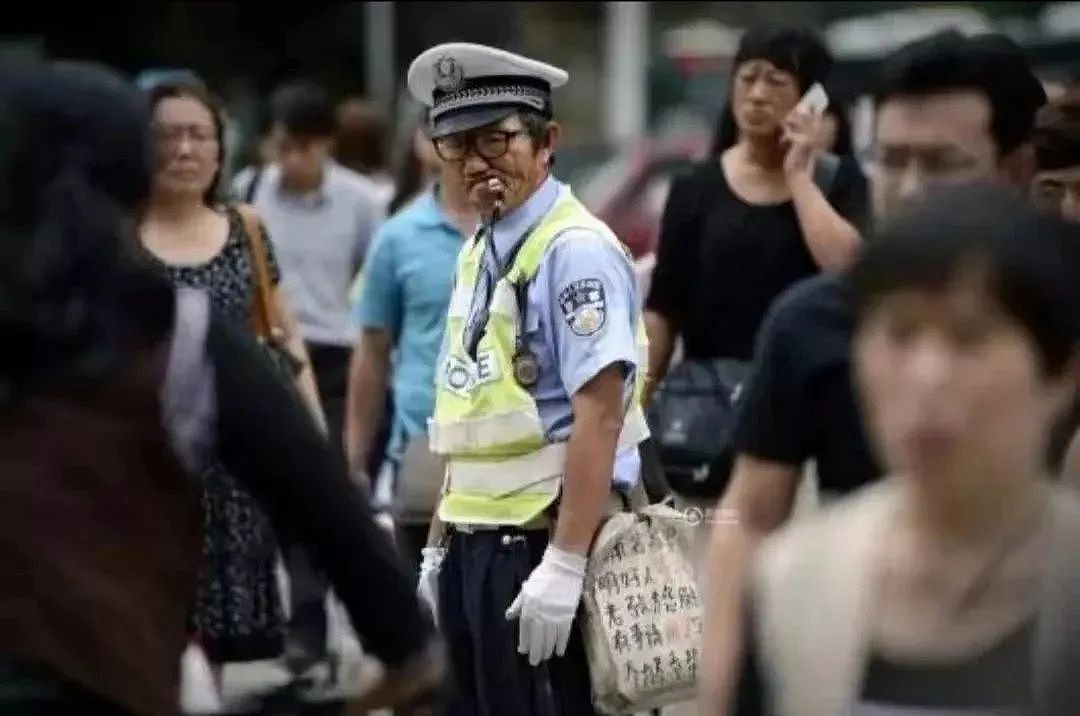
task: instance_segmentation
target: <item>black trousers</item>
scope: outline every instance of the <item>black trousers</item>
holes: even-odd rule
[[[307,348],[324,413],[326,417],[330,442],[343,458],[343,446],[342,442],[352,347],[307,343]]]
[[[305,549],[293,540],[288,540],[283,546],[284,558],[289,575],[291,612],[288,628],[287,649],[301,667],[308,661],[320,659],[326,655],[328,626],[326,608],[327,580],[314,566]],[[327,422],[329,442],[343,462],[344,452],[342,443],[351,348],[339,346],[308,343],[307,348],[314,376]]]
[[[422,549],[426,546],[430,523],[420,524],[401,524],[396,526],[396,537],[399,554],[407,565],[413,568],[413,575],[417,577],[422,561]]]
[[[519,623],[505,620],[505,612],[518,593],[523,582],[541,559],[549,538],[548,531],[506,529],[473,533],[454,532],[440,571],[438,604],[440,626],[444,632],[452,664],[454,684],[445,713],[451,716],[589,716],[594,713],[587,664],[577,619],[565,654],[531,668],[526,657],[517,653]]]

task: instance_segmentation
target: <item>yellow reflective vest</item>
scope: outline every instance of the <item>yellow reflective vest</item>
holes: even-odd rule
[[[438,371],[434,414],[429,423],[430,450],[447,458],[447,473],[437,515],[444,523],[522,525],[537,517],[558,498],[565,463],[566,443],[548,443],[534,398],[515,378],[513,365],[520,325],[518,299],[525,300],[525,288],[534,278],[552,241],[570,229],[587,229],[615,245],[630,265],[630,258],[609,228],[594,216],[567,190],[561,191],[560,198],[526,238],[504,276],[493,288],[487,325],[473,360],[464,349],[463,335],[476,282],[480,274],[484,243],[476,237],[465,244],[458,258],[457,279],[448,314],[446,351]],[[638,321],[638,361],[634,399],[629,403],[619,444],[620,449],[635,445],[649,436],[641,406],[647,359],[647,342],[643,322]]]

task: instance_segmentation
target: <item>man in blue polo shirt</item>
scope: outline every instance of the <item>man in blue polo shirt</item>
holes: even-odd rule
[[[468,205],[465,189],[456,173],[442,170],[435,186],[427,190],[382,225],[376,233],[365,263],[364,278],[354,317],[361,334],[351,364],[347,409],[346,449],[354,474],[364,471],[380,422],[390,378],[395,409],[386,461],[377,481],[375,500],[393,513],[404,552],[418,563],[441,480],[439,465],[427,450],[426,426],[434,405],[434,371],[444,331],[457,257],[464,239],[475,231],[479,218]],[[420,128],[417,143],[430,143],[424,128]]]

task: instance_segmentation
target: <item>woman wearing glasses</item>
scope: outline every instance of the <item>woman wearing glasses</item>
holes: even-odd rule
[[[222,112],[213,98],[200,85],[163,85],[150,93],[157,158],[151,196],[141,220],[140,235],[144,247],[155,257],[175,285],[208,290],[217,311],[243,328],[250,324],[257,287],[251,248],[254,237],[246,235],[245,222],[237,209],[220,205],[216,194],[224,156]],[[213,465],[203,477],[203,562],[192,627],[212,664],[274,658],[282,654],[284,622],[275,570],[278,545],[269,521],[252,497],[220,464]],[[303,343],[276,286],[280,275],[270,242],[262,236],[279,311],[285,319],[290,351],[301,366],[294,380],[301,394],[321,423],[318,398]],[[282,359],[283,377],[287,369]]]

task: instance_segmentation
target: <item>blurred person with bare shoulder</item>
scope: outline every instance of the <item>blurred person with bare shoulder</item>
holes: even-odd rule
[[[111,72],[91,66],[59,64],[0,69],[0,230],[5,260],[0,263],[0,338],[7,349],[0,370],[0,462],[6,493],[0,504],[5,573],[0,580],[0,713],[170,716],[180,713],[179,687],[186,620],[199,587],[202,484],[210,465],[217,464],[255,497],[275,525],[307,545],[328,574],[366,648],[386,666],[385,677],[362,703],[408,700],[440,685],[441,659],[435,634],[362,492],[351,485],[303,403],[234,312],[214,298],[214,286],[176,287],[140,246],[136,220],[166,180],[177,184],[213,174],[213,120],[195,105],[150,113],[144,96]],[[232,614],[219,647],[236,648],[248,633],[247,649],[265,648],[274,635]],[[193,144],[208,145],[206,154],[171,168],[161,141],[190,155]],[[245,604],[270,619],[260,604]]]
[[[730,97],[719,119],[711,156],[674,181],[663,214],[655,266],[645,307],[649,338],[649,372],[646,402],[652,400],[650,421],[668,480],[677,492],[715,498],[726,480],[731,461],[714,450],[723,415],[695,410],[699,405],[737,392],[752,359],[755,338],[772,301],[793,283],[821,272],[839,272],[852,261],[860,241],[858,227],[867,209],[866,180],[853,157],[822,153],[819,147],[824,108],[802,107],[799,99],[827,78],[834,61],[821,40],[809,30],[777,26],[750,29],[743,36],[732,67]],[[682,339],[684,358],[668,375],[676,340]],[[713,476],[703,486],[696,475],[705,469]],[[666,379],[666,390],[653,391]]]
[[[844,275],[814,277],[793,286],[775,301],[758,337],[754,364],[737,412],[733,432],[735,466],[720,504],[721,511],[733,517],[714,524],[706,582],[706,647],[699,678],[702,704],[709,712],[725,712],[739,662],[744,577],[759,541],[789,521],[806,463],[813,460],[822,497],[847,494],[878,478],[882,472],[865,438],[862,418],[851,383],[850,349],[855,317],[849,281]],[[1045,94],[1020,48],[1003,35],[965,36],[943,31],[898,49],[883,62],[875,89],[876,119],[871,171],[871,194],[875,220],[884,220],[909,203],[946,185],[990,179],[1026,189],[1035,169],[1031,141],[1036,112],[1045,102]]]
[[[346,426],[346,451],[353,474],[367,471],[384,417],[390,418],[390,437],[375,483],[374,500],[396,523],[403,553],[419,567],[422,548],[426,545],[429,526],[443,479],[443,465],[428,450],[427,422],[432,416],[435,397],[435,368],[442,342],[458,253],[479,224],[479,213],[469,204],[466,189],[458,174],[437,160],[430,137],[427,116],[424,112],[409,145],[411,154],[407,161],[416,165],[418,177],[437,172],[437,182],[424,188],[381,225],[369,251],[355,316],[361,334],[353,354]],[[392,392],[393,416],[383,416],[388,394]],[[368,477],[353,478],[365,483]]]
[[[224,158],[222,109],[202,85],[159,85],[149,92],[157,160],[152,194],[141,217],[139,232],[142,244],[176,286],[206,289],[217,309],[244,330],[250,330],[261,291],[270,291],[284,321],[289,344],[271,353],[281,368],[282,379],[296,385],[321,424],[319,400],[304,345],[286,300],[277,287],[280,275],[273,249],[250,208],[222,204],[218,197],[219,179]],[[204,559],[198,596],[192,616],[194,632],[213,665],[277,658],[282,653],[284,618],[275,570],[279,542],[266,515],[249,492],[218,462],[203,475]],[[268,276],[260,276],[258,257],[265,252]]]
[[[853,349],[854,375],[869,434],[885,469],[884,477],[769,538],[757,554],[747,588],[744,663],[736,715],[814,716],[936,713],[1064,715],[1075,711],[1074,660],[1080,577],[1076,546],[1080,533],[1080,500],[1073,491],[1053,483],[1044,467],[1045,449],[1051,425],[1070,400],[1080,371],[1080,232],[1075,226],[1033,208],[1021,192],[994,184],[939,188],[923,203],[908,204],[872,239],[850,277],[856,320]]]

